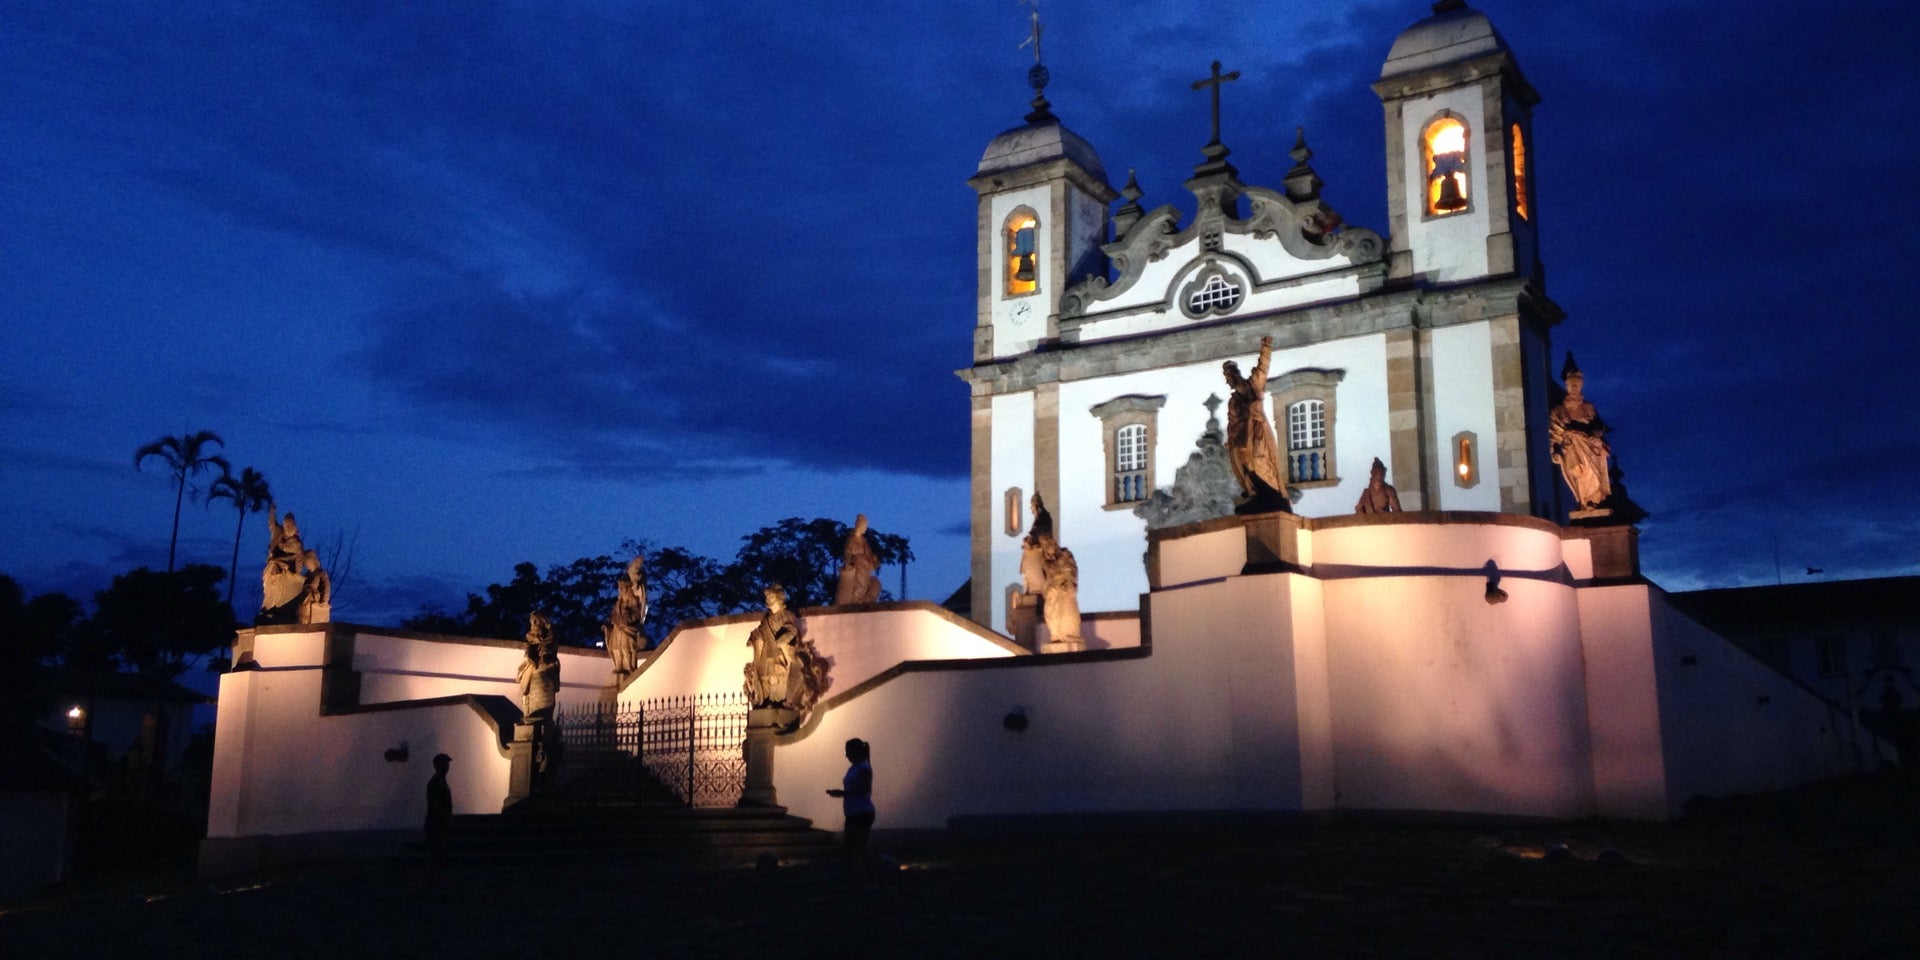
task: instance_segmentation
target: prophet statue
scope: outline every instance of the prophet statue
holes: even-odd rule
[[[746,641],[753,651],[745,669],[744,691],[751,706],[757,708],[772,707],[804,712],[812,707],[829,686],[830,662],[820,655],[811,642],[802,637],[798,619],[787,606],[787,595],[783,586],[776,583],[766,588],[763,594],[767,610]]]
[[[1387,468],[1377,456],[1373,460],[1370,470],[1370,480],[1368,486],[1363,490],[1355,509],[1355,514],[1390,513],[1403,512],[1395,487],[1385,482]]]
[[[602,625],[603,641],[609,653],[616,674],[630,674],[637,669],[638,654],[644,645],[642,630],[648,611],[648,586],[644,570],[644,555],[636,555],[628,564],[625,573],[616,583],[616,598],[606,623]]]
[[[1023,577],[1023,592],[1042,596],[1046,587],[1044,552],[1048,547],[1057,545],[1054,532],[1054,521],[1040,493],[1036,492],[1031,496],[1030,505],[1033,519],[1028,532],[1023,541],[1020,569]]]
[[[1229,390],[1226,447],[1230,466],[1246,497],[1236,512],[1291,512],[1275,434],[1265,412],[1265,395],[1272,349],[1272,336],[1262,336],[1257,363],[1251,376],[1243,376],[1235,362],[1230,359],[1223,364],[1223,374]]]
[[[874,603],[880,599],[881,586],[876,575],[879,563],[867,539],[868,520],[864,514],[860,514],[845,543],[841,566],[839,570],[834,601],[835,605]]]
[[[1044,552],[1045,586],[1041,613],[1048,628],[1050,643],[1076,642],[1081,640],[1082,617],[1077,600],[1077,564],[1071,551],[1053,542]]]
[[[1559,466],[1564,480],[1582,510],[1596,510],[1612,496],[1613,490],[1609,469],[1610,447],[1605,436],[1609,429],[1583,394],[1584,378],[1570,352],[1562,371],[1567,396],[1549,412],[1548,423],[1549,450],[1552,461]]]
[[[560,664],[558,660],[556,643],[552,635],[548,619],[542,614],[534,613],[529,616],[529,628],[525,638],[525,655],[517,671],[516,681],[522,694],[524,715],[527,720],[551,719],[560,687]]]

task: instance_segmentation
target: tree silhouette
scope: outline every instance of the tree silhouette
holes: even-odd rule
[[[210,453],[210,445],[224,446],[224,441],[212,431],[199,431],[181,436],[166,436],[140,447],[135,453],[135,464],[137,471],[149,457],[157,457],[167,464],[176,479],[176,504],[169,550],[168,573],[174,572],[181,506],[183,502],[185,485],[188,477],[216,467],[223,475],[230,473],[230,465],[224,457]]]
[[[237,563],[245,517],[249,513],[255,513],[271,504],[272,495],[267,479],[251,466],[242,469],[238,476],[227,473],[213,480],[208,489],[207,500],[208,507],[216,499],[227,499],[232,502],[238,513],[234,551],[229,574],[228,605],[232,605],[237,573]]]

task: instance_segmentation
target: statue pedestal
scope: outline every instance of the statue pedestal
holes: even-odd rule
[[[513,739],[509,746],[510,767],[508,793],[502,809],[509,809],[529,799],[536,789],[537,755],[543,726],[540,721],[522,721],[515,724]]]
[[[1570,521],[1578,521],[1609,517],[1613,515],[1613,510],[1606,508],[1595,508],[1593,509],[1575,510],[1568,513]]]
[[[1007,615],[1007,631],[1017,644],[1030,649],[1035,649],[1038,642],[1039,612],[1040,595],[1035,593],[1017,593],[1012,595]]]
[[[1039,652],[1045,654],[1075,652],[1086,650],[1086,645],[1083,639],[1077,638],[1069,638],[1060,640],[1050,640],[1039,646]]]
[[[797,711],[778,707],[760,707],[749,710],[745,744],[745,774],[740,806],[773,806],[777,803],[773,777],[774,750],[775,738],[779,733],[795,724],[800,715]]]

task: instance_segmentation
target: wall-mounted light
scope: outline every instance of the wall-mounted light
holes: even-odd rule
[[[79,732],[85,725],[85,711],[80,705],[74,705],[67,712],[67,724],[70,732]]]
[[[1477,437],[1472,431],[1463,431],[1454,435],[1452,442],[1453,452],[1453,479],[1456,485],[1463,488],[1470,488],[1476,485],[1478,480],[1477,459]]]

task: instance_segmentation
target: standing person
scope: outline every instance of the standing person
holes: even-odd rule
[[[867,849],[867,843],[877,812],[871,798],[873,777],[870,761],[870,744],[855,737],[845,742],[845,755],[850,765],[843,779],[843,788],[826,790],[828,796],[842,798],[845,823],[843,833],[849,877],[857,870],[861,876],[869,878],[873,875]]]
[[[429,779],[426,789],[427,809],[424,828],[432,863],[437,867],[444,858],[447,841],[451,831],[453,812],[451,791],[447,779],[452,757],[442,752],[433,758],[434,775]]]

